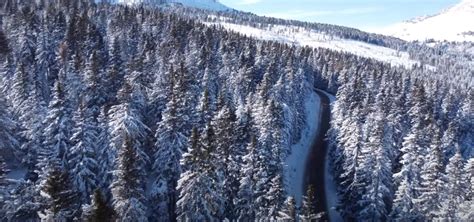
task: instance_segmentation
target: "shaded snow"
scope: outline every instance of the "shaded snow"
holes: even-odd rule
[[[16,186],[22,182],[23,181],[24,181],[25,176],[27,173],[28,172],[26,168],[12,168],[14,169],[10,169],[10,171],[7,175],[7,179],[11,185]]]
[[[288,194],[294,197],[298,206],[300,205],[303,196],[305,192],[304,187],[304,176],[306,165],[306,160],[311,148],[312,143],[318,134],[319,122],[318,118],[320,115],[320,98],[315,92],[311,92],[305,101],[306,119],[306,126],[302,132],[300,141],[292,146],[290,155],[286,160],[284,168],[285,183],[285,187]]]
[[[16,168],[16,169],[9,170],[11,171],[7,174],[7,178],[9,179],[16,180],[20,180],[24,179],[25,176],[27,172],[27,169],[21,168]]]
[[[269,28],[258,28],[226,22],[226,18],[221,18],[219,22],[211,23],[205,23],[208,25],[217,25],[229,30],[237,32],[245,35],[264,40],[275,41],[302,46],[317,47],[350,53],[359,56],[389,63],[395,66],[403,66],[409,68],[416,64],[420,63],[409,58],[409,54],[406,52],[402,52],[389,48],[375,45],[359,41],[344,39],[326,34],[326,33],[302,27],[277,25],[274,25]]]

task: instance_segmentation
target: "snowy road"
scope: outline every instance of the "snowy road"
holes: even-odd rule
[[[320,91],[316,91],[319,97],[321,102],[319,108],[320,108],[318,121],[313,124],[319,124],[318,136],[314,139],[312,144],[311,149],[306,161],[306,165],[304,182],[305,190],[310,185],[314,186],[315,192],[316,205],[315,207],[317,212],[326,212],[327,216],[328,208],[326,203],[325,180],[325,171],[327,148],[325,140],[326,134],[329,128],[330,114],[330,101],[327,95]]]
[[[315,182],[316,193],[318,202],[316,208],[327,213],[327,220],[332,221],[342,221],[342,219],[334,208],[337,203],[336,187],[332,178],[329,172],[326,143],[324,141],[326,133],[329,127],[330,115],[330,109],[329,104],[335,100],[334,96],[328,94],[322,91],[315,90],[309,94],[305,101],[306,117],[306,125],[301,135],[301,140],[292,146],[292,152],[285,162],[285,177],[287,193],[295,198],[297,205],[300,206],[302,200],[302,196],[305,194],[307,185],[309,181]]]

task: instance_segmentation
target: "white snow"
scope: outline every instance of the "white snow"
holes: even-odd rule
[[[17,169],[13,169],[7,174],[7,178],[13,180],[20,180],[24,179],[25,176],[27,172],[27,169],[21,168],[15,168]]]
[[[474,41],[474,0],[463,0],[458,4],[435,15],[416,18],[412,20],[396,24],[380,30],[372,30],[372,31],[388,35],[391,35],[408,41],[417,40],[423,41],[428,39],[432,39],[441,41],[445,40],[452,41]]]
[[[306,160],[311,148],[312,143],[318,134],[320,124],[315,124],[319,122],[318,118],[320,115],[320,97],[313,91],[306,99],[305,103],[306,117],[306,126],[302,132],[300,141],[292,146],[292,152],[286,160],[284,168],[284,173],[286,189],[287,193],[295,198],[297,205],[300,206],[303,196],[305,192],[304,187],[304,177],[306,165]]]
[[[219,22],[207,22],[206,25],[216,25],[232,31],[240,33],[244,35],[264,40],[275,41],[302,46],[317,47],[325,48],[354,54],[362,57],[374,59],[392,64],[394,66],[403,66],[409,68],[420,62],[411,60],[407,52],[402,52],[389,48],[354,40],[342,39],[338,37],[332,36],[325,33],[303,27],[275,25],[270,28],[263,29],[226,22],[226,18],[222,18]]]

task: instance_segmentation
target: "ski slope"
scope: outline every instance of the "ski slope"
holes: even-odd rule
[[[226,22],[226,18],[220,18],[221,21],[217,22],[208,22],[204,24],[220,26],[224,28],[247,36],[270,41],[275,41],[302,46],[307,46],[315,48],[325,48],[337,51],[345,52],[357,55],[362,57],[374,59],[384,62],[390,63],[393,66],[402,66],[410,69],[414,65],[419,63],[418,61],[410,60],[408,52],[401,52],[393,49],[375,45],[359,41],[344,39],[313,30],[302,27],[290,26],[275,25],[270,28],[262,29]]]

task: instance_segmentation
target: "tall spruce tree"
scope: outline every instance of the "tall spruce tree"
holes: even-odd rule
[[[306,187],[307,188],[306,193],[303,197],[303,201],[301,207],[298,218],[302,221],[305,222],[317,221],[321,220],[323,216],[323,212],[316,212],[315,207],[316,209],[316,195],[313,184]]]
[[[93,194],[91,198],[92,201],[90,205],[87,205],[83,207],[83,212],[82,217],[85,221],[90,222],[109,222],[114,221],[115,216],[113,210],[109,205],[100,189],[96,189]]]
[[[257,143],[255,136],[252,136],[249,143],[246,148],[246,155],[242,157],[243,163],[240,173],[240,184],[239,189],[235,203],[237,218],[237,220],[248,221],[255,220],[256,214],[256,210],[253,205],[256,197],[255,189],[258,178],[256,176],[256,167],[258,162]]]
[[[114,179],[111,185],[113,204],[114,209],[121,221],[149,221],[146,214],[147,210],[147,206],[145,205],[144,186],[144,176],[145,176],[143,167],[140,162],[140,156],[135,148],[131,137],[127,135],[124,135],[121,147],[116,160],[116,169],[114,172]]]
[[[419,204],[425,220],[434,220],[437,213],[441,206],[440,205],[441,200],[440,196],[442,191],[442,185],[443,183],[442,179],[443,165],[443,154],[441,148],[441,133],[437,124],[435,123],[431,123],[430,128],[432,128],[433,135],[431,144],[427,153],[426,160],[421,170],[420,195],[415,201],[415,204]]]
[[[222,189],[220,183],[215,183],[217,171],[213,165],[211,157],[215,151],[215,147],[214,132],[212,127],[209,123],[202,133],[201,137],[197,138],[197,130],[194,128],[189,142],[190,146],[187,153],[183,154],[182,164],[187,166],[187,170],[181,174],[181,178],[178,182],[178,190],[180,194],[177,203],[177,209],[178,213],[177,218],[180,221],[215,221],[223,219],[224,207],[224,199],[222,195]]]
[[[98,137],[98,129],[96,124],[93,119],[93,112],[86,105],[85,101],[83,101],[74,115],[73,119],[75,126],[72,130],[71,142],[72,146],[68,154],[69,163],[68,164],[71,170],[73,177],[73,183],[80,193],[82,201],[86,203],[90,201],[90,196],[99,185],[98,170],[97,151],[100,149],[97,147]]]
[[[289,196],[285,201],[284,206],[283,204],[283,209],[279,212],[277,217],[279,221],[285,221],[292,222],[297,221],[297,213],[296,202],[294,198],[295,197]]]
[[[465,174],[463,166],[463,159],[461,155],[459,146],[454,156],[449,159],[449,163],[447,164],[444,176],[445,183],[442,192],[442,196],[441,207],[438,214],[437,219],[442,220],[460,220],[456,216],[457,209],[463,202],[466,198],[466,192],[468,191],[467,184],[464,183],[463,176]]]
[[[53,164],[49,166],[46,180],[43,184],[41,188],[41,193],[47,200],[47,209],[43,212],[39,213],[41,220],[46,221],[67,221],[72,220],[80,214],[79,210],[80,205],[78,203],[77,197],[77,193],[74,189],[70,180],[70,176],[66,170],[61,169],[61,167],[56,164]]]

